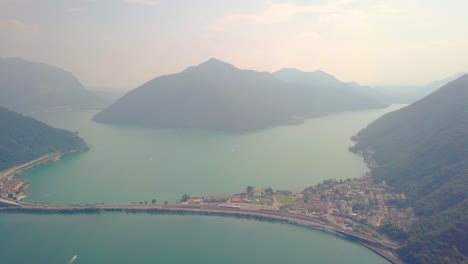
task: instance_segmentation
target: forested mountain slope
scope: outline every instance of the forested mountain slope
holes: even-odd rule
[[[389,113],[372,123],[355,137],[357,143],[354,150],[363,153],[376,161],[377,167],[372,170],[376,180],[384,180],[407,194],[409,206],[413,207],[421,220],[412,227],[408,243],[400,252],[403,258],[410,263],[466,263],[468,254],[467,232],[468,228],[468,74],[447,84],[414,104],[394,112]]]
[[[327,113],[348,110],[382,107],[380,103],[365,103],[355,100],[347,99],[344,93],[340,98],[334,92],[330,102],[326,94],[318,91],[312,87],[305,87],[280,80],[271,73],[239,69],[232,65],[215,59],[211,59],[199,65],[191,67],[179,73],[158,77],[129,92],[112,105],[95,116],[94,120],[107,123],[115,123],[166,128],[193,128],[229,131],[246,131],[287,124],[301,123],[302,119]]]
[[[53,128],[30,117],[27,117],[9,110],[0,107],[0,171],[4,170],[8,168],[34,159],[46,154],[58,152],[65,153],[87,149],[87,146],[83,139],[71,132],[65,130]]]

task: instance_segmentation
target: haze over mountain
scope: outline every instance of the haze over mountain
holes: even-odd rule
[[[41,63],[33,62],[18,58],[0,58],[0,106],[22,113],[60,109],[85,109],[98,108],[103,106],[104,101],[93,93],[85,89],[76,77],[71,73],[56,67]]]
[[[95,94],[101,98],[105,101],[105,106],[107,107],[108,106],[124,95],[132,89],[126,88],[105,87],[102,87],[91,86],[85,88],[87,89]]]
[[[397,111],[387,114],[375,121],[357,135],[355,149],[374,159],[379,166],[372,170],[377,180],[384,180],[406,194],[409,206],[413,207],[421,220],[410,230],[408,244],[400,250],[401,256],[409,263],[465,263],[468,259],[468,248],[466,242],[468,227],[468,74],[456,79],[416,103]]]
[[[239,69],[230,64],[215,59],[211,59],[199,65],[190,67],[179,73],[158,77],[148,82],[128,93],[108,108],[97,114],[94,119],[99,122],[127,124],[167,128],[194,128],[233,131],[244,131],[300,122],[304,118],[337,111],[382,107],[384,105],[371,100],[363,102],[354,98],[345,101],[335,91],[328,93],[316,88],[286,82],[279,79],[270,73]]]
[[[369,95],[374,96],[378,98],[387,103],[398,103],[405,104],[412,103],[416,101],[433,92],[439,88],[450,82],[459,78],[467,73],[461,72],[452,76],[439,80],[433,81],[423,86],[410,86],[412,85],[404,86],[379,86],[371,88]]]
[[[87,146],[83,139],[71,132],[64,130],[51,127],[30,117],[27,117],[4,108],[0,107],[0,124],[2,124],[0,128],[0,171],[29,161],[37,158],[43,155],[57,152],[66,153],[74,151],[85,150]]]
[[[306,72],[291,68],[285,68],[272,73],[278,78],[284,81],[301,86],[302,86],[302,89],[298,91],[311,100],[318,99],[313,102],[316,104],[320,104],[322,109],[327,109],[328,111],[347,110],[353,110],[367,108],[376,108],[384,106],[376,97],[369,95],[371,91],[369,87],[363,87],[356,83],[346,83],[339,80],[332,75],[319,70],[311,72]]]

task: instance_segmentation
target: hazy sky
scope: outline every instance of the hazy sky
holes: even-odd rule
[[[468,71],[468,0],[462,0],[223,0],[4,0],[0,0],[0,57],[14,56],[47,63],[61,67],[74,73],[85,85],[133,88],[159,75],[175,72],[213,57],[229,62],[239,67],[264,71],[273,71],[283,67],[294,67],[304,70],[322,69],[346,81],[356,81],[363,84],[420,84],[452,75],[460,71]]]

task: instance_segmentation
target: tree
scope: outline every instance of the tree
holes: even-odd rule
[[[148,203],[145,199],[144,203],[147,204]]]
[[[253,191],[254,187],[252,186],[248,186],[246,189],[247,193],[251,193]]]
[[[156,199],[152,199],[151,203],[152,201],[152,204],[154,204],[158,201]]]
[[[167,205],[168,203],[168,201],[164,201],[164,205]]]
[[[9,199],[13,198],[13,193],[9,193],[8,196],[8,198],[11,198]]]
[[[265,192],[265,193],[269,195],[273,195],[274,194],[274,190],[270,187],[266,189]]]
[[[181,201],[184,202],[185,202],[191,198],[188,194],[184,194],[182,197]]]

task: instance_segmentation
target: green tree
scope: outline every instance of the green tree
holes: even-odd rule
[[[152,204],[154,204],[158,201],[156,199],[152,199],[151,203],[152,201]]]
[[[164,205],[167,205],[168,203],[168,201],[164,201]]]
[[[246,188],[246,192],[249,193],[251,193],[253,191],[254,187],[253,186],[249,186]]]
[[[269,195],[273,195],[274,194],[274,190],[270,187],[266,189],[265,192],[265,193]]]
[[[149,203],[145,200],[144,203],[145,204]]]
[[[182,202],[185,202],[191,198],[188,194],[184,194],[181,199]]]

